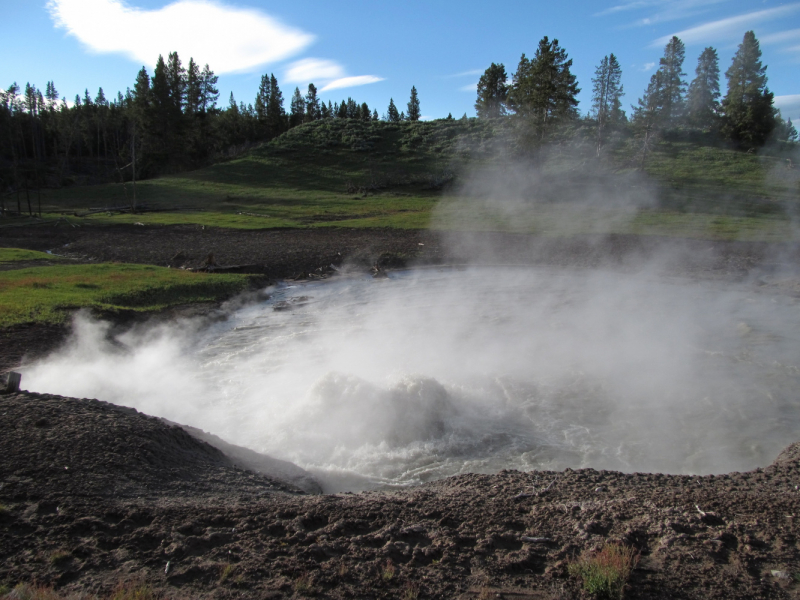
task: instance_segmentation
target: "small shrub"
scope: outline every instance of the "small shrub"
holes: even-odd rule
[[[409,583],[405,586],[402,598],[404,600],[417,600],[420,595],[420,588],[418,583]]]
[[[218,583],[222,584],[223,583],[230,578],[233,573],[235,569],[234,565],[228,563],[221,566],[220,571],[220,575]]]
[[[306,596],[311,596],[314,592],[313,585],[311,577],[307,572],[298,577],[294,586],[295,592],[301,595]]]
[[[62,565],[66,562],[71,558],[71,553],[67,551],[63,550],[56,550],[50,554],[49,559],[50,563],[54,566],[58,566]]]
[[[391,560],[388,560],[383,568],[381,572],[381,576],[382,580],[387,581],[391,581],[395,577],[396,573],[396,569]]]
[[[609,544],[596,553],[583,555],[568,567],[570,574],[581,579],[583,583],[583,590],[602,600],[610,600],[622,597],[624,587],[638,561],[638,553],[632,548],[616,544]]]
[[[156,596],[152,589],[142,582],[119,583],[108,600],[155,600]]]

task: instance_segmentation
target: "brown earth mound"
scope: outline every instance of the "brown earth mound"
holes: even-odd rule
[[[102,402],[28,393],[0,396],[2,431],[0,442],[0,581],[9,587],[25,581],[54,587],[62,594],[109,594],[120,585],[145,587],[159,597],[267,598],[312,596],[322,598],[557,598],[588,597],[570,566],[578,557],[615,543],[631,548],[638,558],[624,592],[625,598],[796,598],[800,557],[795,520],[800,511],[800,444],[789,447],[771,466],[751,472],[702,477],[581,470],[458,476],[403,491],[308,496],[289,484],[235,466],[226,455],[165,421]]]

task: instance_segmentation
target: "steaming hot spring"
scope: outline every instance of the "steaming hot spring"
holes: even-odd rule
[[[73,340],[63,350],[25,371],[29,390],[106,400],[214,433],[226,441],[296,463],[316,476],[326,491],[357,490],[407,485],[464,472],[578,468],[706,474],[750,469],[770,463],[781,449],[800,438],[800,372],[798,300],[769,291],[773,286],[665,279],[654,275],[538,268],[475,269],[425,269],[393,273],[382,281],[359,275],[271,288],[269,300],[231,310],[226,320],[202,326],[192,320],[132,331],[109,341],[107,324],[78,317]]]

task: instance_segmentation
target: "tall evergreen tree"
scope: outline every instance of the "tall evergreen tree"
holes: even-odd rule
[[[623,118],[620,99],[624,94],[621,82],[621,68],[614,54],[602,58],[600,65],[596,68],[595,76],[592,80],[593,84],[592,112],[597,122],[597,148],[598,156],[605,140],[605,134],[608,126],[619,122]]]
[[[664,55],[660,60],[660,67],[652,76],[644,95],[638,102],[639,106],[634,108],[634,120],[639,127],[656,128],[666,127],[676,124],[683,114],[684,110],[684,93],[686,85],[683,79],[682,65],[685,58],[685,48],[683,42],[674,35],[665,47]]]
[[[181,62],[177,52],[171,52],[168,56],[166,72],[168,88],[172,111],[172,118],[177,120],[179,115],[183,110],[186,98],[186,71]]]
[[[202,112],[206,112],[214,108],[219,97],[219,91],[217,87],[218,78],[210,68],[208,64],[206,64],[201,74],[201,98],[200,107]]]
[[[392,98],[390,98],[390,102],[387,110],[386,119],[389,122],[400,122],[400,115],[394,103]]]
[[[286,130],[286,115],[283,103],[283,96],[274,74],[271,74],[269,81],[269,101],[267,107],[267,118],[270,136],[278,136]]]
[[[360,105],[360,119],[363,121],[371,121],[371,116],[372,118],[371,112],[366,101]]]
[[[320,102],[317,93],[317,88],[310,82],[305,99],[305,121],[313,121],[321,118],[321,111]]]
[[[506,102],[508,94],[507,76],[504,65],[492,63],[486,70],[479,80],[477,88],[477,99],[475,105],[478,118],[491,118],[501,116],[506,114]]]
[[[753,31],[747,31],[726,74],[728,81],[728,91],[721,104],[725,119],[723,127],[724,132],[733,140],[743,145],[756,146],[764,144],[776,126],[776,112],[773,106],[773,95],[767,87],[766,66],[762,66],[760,45]]]
[[[687,97],[687,121],[693,126],[705,129],[713,128],[717,123],[719,114],[719,104],[720,92],[719,77],[720,73],[718,56],[716,50],[708,46],[699,56],[696,71],[696,75],[689,86]]]
[[[421,116],[420,107],[420,103],[417,91],[413,85],[410,94],[410,99],[407,106],[408,110],[407,119],[410,121],[418,121]]]
[[[669,124],[675,124],[683,115],[685,107],[685,98],[686,84],[684,78],[686,74],[682,71],[683,63],[685,59],[685,45],[677,36],[673,36],[667,44],[664,51],[664,55],[660,60],[659,70],[662,74],[661,84],[662,84],[660,103],[661,107],[661,116],[664,123]]]
[[[306,106],[305,101],[300,93],[299,88],[296,87],[291,100],[290,105],[289,127],[295,127],[303,123],[305,119],[305,112]]]
[[[577,118],[577,95],[580,91],[576,78],[571,72],[572,60],[568,59],[566,51],[560,47],[557,39],[550,41],[546,35],[540,41],[533,59],[529,59],[523,54],[514,77],[508,99],[509,106],[519,115],[528,119],[532,123],[540,138],[544,137],[555,124]]]
[[[270,78],[265,74],[262,75],[259,87],[255,101],[255,110],[257,118],[262,127],[266,131],[268,124],[267,107],[269,106],[270,98]]]
[[[185,103],[185,113],[191,117],[201,111],[202,97],[202,76],[198,66],[191,57],[186,70]]]

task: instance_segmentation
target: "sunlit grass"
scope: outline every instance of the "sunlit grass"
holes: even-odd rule
[[[115,264],[97,264],[93,265],[72,265],[30,268],[0,272],[0,326],[31,322],[59,323],[67,319],[70,312],[81,307],[111,312],[127,310],[144,312],[158,310],[183,303],[213,301],[222,299],[245,289],[249,283],[246,275],[213,275],[145,265]]]

